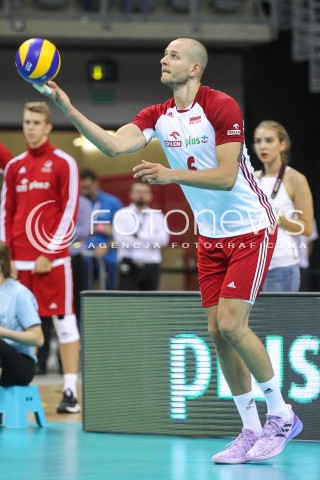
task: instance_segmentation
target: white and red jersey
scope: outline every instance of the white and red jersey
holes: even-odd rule
[[[244,143],[243,120],[241,109],[234,99],[221,92],[201,85],[190,108],[183,110],[178,110],[173,97],[164,103],[145,108],[131,121],[141,129],[148,143],[153,136],[158,138],[166,154],[171,167],[175,169],[191,169],[196,170],[217,168],[216,146],[231,142],[240,142]],[[275,217],[269,199],[259,186],[259,182],[255,176],[244,144],[242,158],[240,162],[238,176],[235,184],[231,191],[226,191],[196,188],[188,186],[181,187],[195,215],[200,235],[212,238],[224,238],[254,232],[267,227],[275,222]]]
[[[56,149],[47,142],[35,149],[28,148],[26,152],[12,159],[7,165],[4,172],[5,180],[2,191],[0,226],[1,237],[9,246],[13,260],[22,261],[34,261],[42,254],[52,261],[69,256],[68,247],[69,239],[72,235],[77,214],[79,193],[79,174],[76,162],[71,156],[60,150]]]

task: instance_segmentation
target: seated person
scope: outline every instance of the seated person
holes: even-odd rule
[[[39,347],[43,345],[44,340],[36,301],[31,291],[17,281],[11,278],[11,261],[8,247],[4,242],[0,241],[0,385],[6,387],[16,385],[24,386],[29,384],[34,377],[36,360],[35,347]]]

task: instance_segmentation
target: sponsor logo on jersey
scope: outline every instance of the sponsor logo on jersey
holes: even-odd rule
[[[185,143],[186,147],[190,146],[191,145],[199,145],[201,142],[199,137],[193,137],[189,136],[186,140],[185,138]]]
[[[44,164],[41,169],[41,172],[47,173],[51,173],[52,171],[53,161],[51,160],[47,160]]]
[[[186,138],[186,147],[189,147],[189,145],[200,145],[200,143],[207,143],[207,142],[209,139],[210,138],[206,136],[208,135],[202,135],[202,137],[190,137]]]
[[[48,190],[50,187],[50,182],[45,182],[31,181],[29,185],[29,189],[30,191],[35,189],[40,190]]]
[[[25,174],[27,171],[25,166],[23,166],[18,170],[18,174]]]
[[[182,141],[177,138],[181,136],[180,135],[178,132],[174,131],[169,135],[174,139],[166,140],[165,139],[165,143],[166,147],[181,147],[182,145]]]
[[[189,119],[189,125],[192,124],[196,124],[201,123],[201,113],[192,113],[194,114],[190,114]]]
[[[166,114],[166,116],[173,117],[174,117],[173,113],[170,109]]]
[[[233,129],[231,129],[227,131],[227,135],[241,135],[241,130],[239,124],[235,123],[233,126]]]
[[[16,186],[16,191],[19,192],[24,192],[34,190],[34,189],[39,190],[48,190],[51,186],[50,182],[43,182],[33,181],[29,183],[29,181],[27,178],[23,178],[20,182],[21,183]]]
[[[186,140],[185,138],[185,143],[186,147],[190,146],[191,145],[198,145],[201,143],[207,143],[209,137],[205,135],[204,135],[200,137],[193,137],[189,136]]]
[[[19,183],[16,187],[16,191],[19,192],[24,192],[28,191],[28,186],[29,180],[25,178],[23,178],[22,180],[21,178],[20,185]]]
[[[180,134],[178,132],[175,131],[171,133],[170,136],[171,137],[172,137],[176,140],[178,139],[176,138],[180,137]]]

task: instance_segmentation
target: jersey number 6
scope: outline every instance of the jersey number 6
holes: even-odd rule
[[[195,160],[193,156],[189,156],[191,157],[188,157],[187,163],[189,171],[190,170],[197,170],[197,168],[195,166]]]

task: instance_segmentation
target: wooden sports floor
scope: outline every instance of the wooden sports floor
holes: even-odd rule
[[[61,398],[62,383],[58,375],[47,375],[43,377],[36,377],[35,382],[39,387],[48,423],[47,427],[39,428],[30,416],[29,428],[21,429],[0,429],[0,479],[11,480],[36,480],[41,479],[72,480],[243,480],[320,480],[320,442],[309,442],[291,441],[282,454],[272,460],[263,463],[236,465],[214,465],[209,461],[212,454],[222,449],[232,439],[189,439],[177,437],[90,433],[82,431],[81,414],[57,415],[55,409]]]

